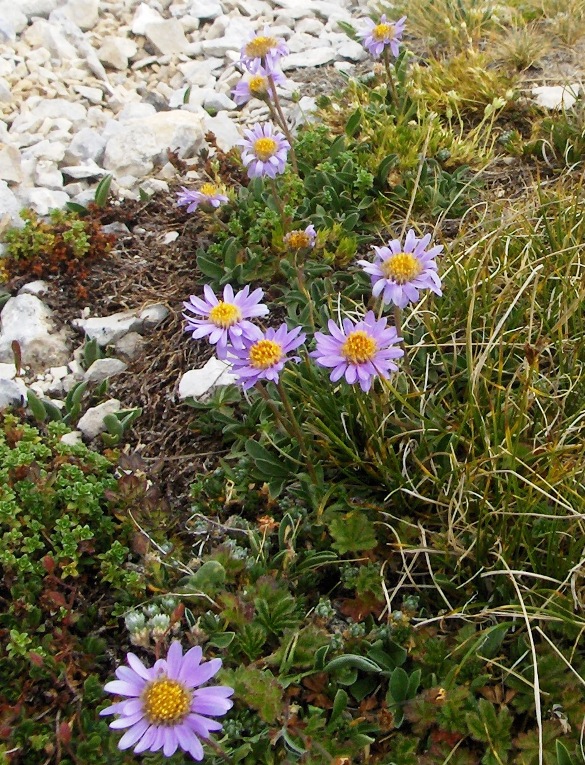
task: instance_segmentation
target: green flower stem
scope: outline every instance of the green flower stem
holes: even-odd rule
[[[272,195],[278,210],[280,216],[283,229],[287,229],[286,228],[288,221],[287,217],[285,213],[284,204],[279,194],[275,179],[269,178],[269,182],[271,187]]]
[[[312,464],[309,459],[305,440],[287,395],[280,381],[280,379],[276,384],[280,398],[289,419],[288,422],[284,419],[275,404],[262,384],[258,381],[254,386],[264,400],[268,405],[274,415],[276,420],[287,434],[294,440],[296,439],[301,449],[303,455],[305,459],[308,472],[313,482],[317,485],[317,477]]]
[[[310,294],[306,284],[303,266],[297,264],[297,256],[295,253],[295,262],[297,278],[299,288],[305,297],[309,308],[309,319],[311,327],[314,333],[316,329],[313,306]]]
[[[298,421],[295,416],[294,411],[284,387],[279,379],[276,384],[280,398],[283,404],[293,430],[305,459],[308,472],[314,484],[317,484],[317,477],[312,463],[309,456],[305,439]]]
[[[264,387],[263,384],[258,381],[254,386],[271,410],[276,420],[280,425],[284,431],[288,436],[295,437],[296,435],[291,429],[286,421],[282,418],[281,414]]]
[[[233,760],[217,742],[210,738],[202,740],[207,744],[226,762],[230,764],[228,765],[233,765]]]
[[[388,47],[386,46],[383,53],[383,57],[387,78],[388,83],[393,101],[396,107],[398,107],[398,94],[394,78],[392,72],[389,58]]]
[[[281,106],[279,97],[276,89],[276,85],[272,76],[268,75],[267,77],[273,98],[273,102],[275,117],[282,128],[290,145],[289,153],[293,170],[298,176],[298,165],[294,148],[293,137]]]
[[[399,337],[403,337],[402,326],[402,309],[394,305],[393,310],[394,322],[397,333]],[[401,340],[400,345],[404,352],[402,364],[404,369],[408,374],[412,374],[412,370],[409,361],[407,349],[404,339]]]

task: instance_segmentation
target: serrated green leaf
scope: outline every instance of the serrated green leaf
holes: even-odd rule
[[[333,518],[328,524],[331,535],[334,540],[332,547],[342,554],[349,552],[356,552],[373,549],[377,543],[374,527],[365,514],[357,510],[353,510]]]

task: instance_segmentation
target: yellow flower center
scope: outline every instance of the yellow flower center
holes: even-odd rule
[[[232,326],[242,319],[242,314],[239,308],[233,304],[221,301],[210,310],[209,317],[210,319],[217,327],[228,328]]]
[[[261,58],[267,55],[273,48],[277,47],[278,43],[274,37],[264,36],[257,36],[245,45],[245,51],[246,55],[253,58]]]
[[[215,184],[209,183],[204,183],[200,188],[200,193],[210,197],[216,195],[218,192],[218,188]]]
[[[253,344],[250,350],[250,362],[251,366],[257,369],[267,369],[273,366],[279,362],[283,355],[282,347],[277,342],[266,339],[262,339]]]
[[[371,361],[374,357],[378,347],[376,342],[368,333],[363,330],[355,330],[348,335],[340,350],[342,355],[349,361],[355,364],[363,363],[367,361]]]
[[[256,94],[265,94],[268,89],[268,83],[267,78],[261,75],[256,75],[251,78],[249,82],[249,88],[251,93]]]
[[[175,725],[179,723],[189,714],[192,697],[188,690],[179,682],[163,677],[148,684],[142,695],[142,701],[146,717],[151,724],[160,725]]]
[[[258,138],[254,143],[254,151],[259,160],[266,161],[272,157],[276,153],[278,146],[277,142],[273,138],[267,137]]]
[[[386,39],[390,38],[394,36],[394,25],[387,23],[380,23],[373,28],[372,32],[372,36],[375,41],[380,42]]]
[[[293,250],[298,250],[309,247],[311,243],[311,238],[305,231],[299,230],[295,230],[286,235],[285,241],[288,247]]]
[[[423,267],[417,257],[411,253],[402,252],[392,256],[383,262],[380,267],[385,277],[401,285],[411,281],[422,273]]]

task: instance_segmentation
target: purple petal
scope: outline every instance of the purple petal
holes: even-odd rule
[[[124,750],[134,745],[143,735],[149,727],[149,723],[144,719],[137,723],[124,734],[118,743],[118,749]]]
[[[144,687],[144,682],[131,683],[123,681],[117,680],[108,682],[103,688],[107,692],[129,697],[140,696]]]
[[[186,724],[182,724],[177,726],[175,730],[179,744],[184,751],[188,752],[197,760],[203,759],[204,754],[202,746],[199,740],[191,728]]]
[[[156,726],[150,726],[136,746],[133,753],[137,754],[142,753],[150,748],[155,738],[157,731]]]
[[[152,673],[135,654],[131,653],[127,653],[127,660],[132,669],[137,675],[145,680],[152,680]]]
[[[181,669],[182,665],[183,654],[181,645],[179,641],[176,640],[171,643],[166,657],[168,669],[168,676],[172,679],[177,679],[179,673]]]
[[[197,669],[200,664],[202,656],[202,650],[200,646],[195,646],[188,650],[185,654],[183,658],[182,666],[178,675],[177,679],[184,682],[187,682],[187,674],[191,673],[195,669]]]
[[[176,735],[175,729],[173,727],[169,727],[166,732],[164,744],[163,751],[164,756],[169,757],[173,755],[176,751],[178,747],[178,739]]]
[[[121,729],[131,727],[137,723],[145,717],[144,711],[141,711],[129,717],[122,717],[115,720],[110,723],[109,727],[113,729]]]

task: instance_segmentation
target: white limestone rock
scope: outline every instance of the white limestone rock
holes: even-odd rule
[[[219,0],[191,0],[188,12],[188,14],[202,20],[213,20],[222,14],[222,8]]]
[[[57,189],[41,188],[33,188],[26,191],[27,204],[35,210],[38,214],[43,216],[49,214],[50,210],[63,208],[69,200],[69,195],[65,192]]]
[[[158,52],[164,55],[173,55],[185,52],[189,44],[184,32],[183,26],[178,19],[167,19],[154,23],[148,23],[145,27],[145,36],[152,44]]]
[[[335,60],[336,56],[336,52],[332,47],[320,46],[302,52],[290,54],[282,60],[282,68],[284,72],[292,69],[322,66]]]
[[[4,77],[0,77],[0,103],[12,103],[13,99],[12,91],[8,82]]]
[[[153,329],[166,319],[170,312],[166,305],[160,303],[151,305],[142,310],[139,315],[139,319],[143,322],[144,329],[148,330]]]
[[[294,54],[303,53],[308,50],[315,48],[324,47],[324,43],[327,43],[326,38],[320,38],[304,33],[294,33],[287,42],[287,47],[289,48],[290,54]]]
[[[35,118],[41,120],[49,119],[54,120],[65,118],[74,124],[80,124],[84,123],[87,117],[87,110],[83,104],[77,102],[73,102],[64,98],[53,98],[49,99],[36,97],[31,98],[33,99],[28,99],[27,104],[33,113]]]
[[[86,31],[94,28],[98,20],[99,10],[99,0],[68,0],[63,9],[68,18],[82,30]]]
[[[237,145],[242,138],[242,136],[233,120],[228,116],[226,112],[220,112],[215,116],[209,116],[204,117],[204,131],[213,133],[216,139],[217,146],[223,151],[227,152]]]
[[[116,342],[126,334],[132,331],[136,331],[142,328],[143,321],[138,318],[135,312],[129,311],[115,313],[109,316],[83,319],[76,319],[71,322],[74,327],[83,331],[89,340],[95,339],[98,344],[103,347]]]
[[[93,87],[89,87],[81,85],[73,85],[73,90],[80,95],[85,98],[93,104],[100,104],[103,100],[104,94],[102,88]]]
[[[117,341],[114,346],[117,357],[118,356],[125,361],[131,361],[140,356],[146,342],[142,335],[136,332],[129,332]]]
[[[147,119],[130,120],[122,125],[120,130],[107,141],[103,165],[105,169],[112,172],[119,178],[126,176],[142,178],[151,172],[155,162],[165,162],[168,148],[176,152],[183,158],[193,157],[203,143],[204,131],[201,116],[182,110],[155,113]]]
[[[217,29],[225,28],[220,37],[212,38],[209,34],[202,43],[202,51],[205,56],[214,56],[225,57],[230,51],[238,58],[242,46],[257,33],[256,24],[253,22],[240,16],[220,16],[215,21],[212,27],[217,25]]]
[[[27,391],[25,385],[19,380],[0,378],[0,411],[10,407],[21,407],[25,405],[27,398]]]
[[[39,297],[48,293],[49,291],[49,285],[46,281],[40,280],[35,280],[25,284],[18,290],[18,294],[30,294]]]
[[[82,431],[78,430],[75,430],[70,432],[63,435],[60,439],[61,443],[71,446],[75,446],[79,445],[83,443],[82,438]]]
[[[128,59],[135,55],[138,51],[138,47],[134,41],[124,37],[114,36],[106,39],[97,51],[98,58],[102,64],[121,71],[125,71],[128,67]]]
[[[93,383],[100,383],[127,370],[127,364],[119,359],[113,358],[103,358],[101,359],[96,359],[87,370],[84,375],[84,380]]]
[[[134,35],[145,35],[147,25],[164,21],[163,16],[155,10],[145,3],[141,3],[136,10],[131,23],[131,30]]]
[[[346,41],[336,47],[338,55],[343,58],[355,62],[359,62],[363,60],[369,55],[362,45],[355,41],[347,38]]]
[[[85,438],[92,440],[107,429],[104,423],[104,417],[109,414],[113,414],[121,409],[120,401],[116,399],[111,399],[99,405],[88,409],[79,421],[77,426]]]
[[[236,381],[236,377],[230,373],[231,366],[228,362],[220,360],[215,357],[211,357],[201,369],[191,370],[183,374],[179,383],[178,395],[180,400],[188,398],[200,399],[211,392],[212,388],[231,384]]]
[[[47,160],[40,160],[36,165],[34,176],[35,185],[48,189],[62,189],[63,185],[63,177],[61,171],[58,169],[56,164]]]
[[[0,361],[7,362],[13,361],[14,356],[11,344],[16,340],[20,346],[23,364],[30,366],[34,369],[44,369],[66,363],[69,356],[69,350],[63,332],[56,332],[52,318],[52,313],[38,297],[26,293],[9,299],[0,314]]]
[[[224,59],[211,56],[203,60],[197,60],[179,64],[178,68],[182,73],[188,84],[203,87],[212,87],[215,81],[215,77],[212,73],[222,69],[224,65]]]
[[[204,96],[203,102],[203,106],[206,111],[217,112],[227,110],[232,110],[236,108],[236,103],[225,94],[208,89]]]
[[[3,0],[0,3],[0,17],[6,26],[16,35],[20,34],[26,27],[28,22],[27,17],[13,0]]]
[[[85,164],[90,162],[101,163],[105,149],[106,141],[98,131],[88,127],[83,127],[73,137],[69,145],[65,151],[63,159],[67,165],[74,165]]]
[[[13,380],[16,376],[16,369],[13,363],[0,363],[0,380]]]
[[[0,143],[0,180],[8,182],[19,183],[23,181],[23,173],[21,165],[22,160],[20,152],[18,148],[11,144]]]
[[[15,195],[4,180],[0,180],[0,221],[8,217],[9,223],[12,227],[21,228],[25,225],[19,214],[23,206],[19,202]]]
[[[89,161],[82,165],[64,166],[60,168],[60,172],[72,178],[78,179],[85,178],[93,178],[102,176],[107,173],[93,161]]]
[[[27,28],[22,35],[22,39],[32,48],[45,49],[49,52],[52,58],[64,63],[79,59],[78,52],[75,46],[69,42],[58,25],[46,20],[42,18],[37,18],[32,25]]]
[[[18,6],[20,11],[30,19],[32,16],[46,17],[61,4],[61,0],[18,0]]]
[[[581,89],[579,82],[564,86],[541,86],[533,88],[531,92],[539,106],[552,110],[570,109],[575,103]]]
[[[295,23],[295,31],[298,33],[310,34],[319,37],[324,31],[324,24],[316,18],[304,18]]]

